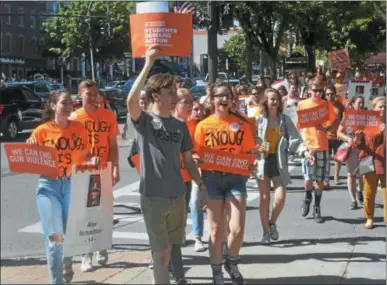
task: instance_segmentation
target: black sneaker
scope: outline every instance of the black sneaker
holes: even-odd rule
[[[227,243],[222,243],[222,264],[225,264],[226,259],[228,252],[228,248]]]
[[[309,214],[311,201],[310,199],[304,199],[302,206],[302,216],[305,217]]]
[[[361,191],[357,191],[357,198],[358,202],[362,205],[364,201],[363,192]]]
[[[350,205],[350,209],[353,210],[359,209],[358,208],[357,201],[352,201]]]
[[[313,208],[313,217],[317,223],[321,223],[323,222],[323,218],[321,216],[321,211],[320,206],[316,206],[316,204]]]
[[[216,285],[222,285],[224,284],[224,280],[223,273],[221,272],[219,273],[213,274],[213,284]]]
[[[244,283],[244,279],[238,268],[238,261],[231,260],[228,258],[227,257],[224,266],[225,269],[230,276],[231,280],[232,280],[233,284],[238,285],[246,284]]]

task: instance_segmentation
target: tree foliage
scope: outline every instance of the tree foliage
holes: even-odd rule
[[[100,58],[111,59],[122,56],[124,52],[130,51],[129,14],[133,12],[135,3],[131,2],[90,1],[72,1],[64,4],[60,2],[58,13],[55,17],[51,17],[45,20],[43,24],[48,40],[52,47],[50,51],[60,56],[79,56],[83,53],[89,53],[89,37],[91,39],[96,59]],[[94,17],[87,17],[89,14]]]

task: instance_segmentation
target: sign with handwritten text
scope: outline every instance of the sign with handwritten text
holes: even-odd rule
[[[256,156],[253,154],[234,154],[236,153],[222,151],[204,147],[199,149],[199,155],[202,161],[199,166],[203,170],[210,170],[223,172],[241,175],[245,176],[249,176],[251,171],[249,170],[249,166],[254,164]]]
[[[67,224],[66,237],[64,241],[64,256],[74,256],[94,252],[111,248],[112,243],[113,199],[111,162],[109,162],[106,168],[102,170],[87,172],[76,172],[75,167],[73,168],[72,187],[72,192],[68,219]]]
[[[380,112],[376,111],[346,109],[344,113],[344,127],[347,131],[349,128],[351,132],[362,131],[368,133],[376,134],[380,132]]]
[[[300,129],[305,128],[313,127],[317,125],[321,125],[329,120],[329,113],[328,102],[324,102],[324,103],[318,106],[306,109],[301,110],[297,110],[297,118],[298,124]]]
[[[14,144],[4,144],[6,154],[9,164],[9,168],[11,172],[34,174],[44,175],[49,177],[56,178],[58,173],[58,166],[57,159],[58,157],[56,148],[44,146],[27,144],[28,143],[18,143]]]

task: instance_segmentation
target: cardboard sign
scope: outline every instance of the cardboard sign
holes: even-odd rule
[[[364,97],[364,107],[369,108],[373,97],[372,94],[372,82],[370,81],[351,81],[349,82],[348,95],[348,99],[350,100],[354,97],[359,95],[363,97]]]
[[[297,118],[298,124],[300,129],[305,128],[313,127],[317,125],[321,125],[325,123],[329,119],[329,115],[328,102],[324,102],[324,103],[320,105],[315,107],[302,110],[297,110]]]
[[[342,50],[337,50],[329,52],[328,51],[328,56],[331,68],[331,70],[335,70],[339,71],[344,72],[346,68],[351,68],[351,66],[349,54],[347,49],[340,49]]]
[[[104,170],[83,173],[75,171],[75,167],[73,168],[72,185],[72,192],[68,219],[67,224],[66,236],[64,240],[64,256],[69,257],[111,248],[112,243],[113,217],[113,199],[111,161]]]
[[[191,45],[193,29],[192,28],[192,14],[168,13],[146,13],[144,14],[138,14],[130,15],[130,22],[131,40],[132,54],[134,58],[145,56],[146,51],[149,46],[156,45],[161,48],[160,56],[177,56],[188,57],[191,53]]]
[[[9,165],[10,172],[37,174],[55,178],[58,176],[58,165],[57,160],[58,156],[56,148],[44,146],[34,145],[23,143],[19,143],[15,144],[6,144],[4,145]]]
[[[347,132],[353,133],[357,131],[362,131],[368,133],[376,134],[380,132],[380,112],[376,111],[346,109],[344,113],[344,126]]]
[[[199,165],[202,170],[210,170],[223,172],[241,175],[246,176],[250,175],[249,165],[253,165],[256,157],[254,154],[237,154],[229,152],[226,152],[205,147],[201,147],[198,152],[200,157],[203,162]]]

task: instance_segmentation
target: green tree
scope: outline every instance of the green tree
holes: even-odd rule
[[[130,51],[129,14],[133,13],[135,2],[129,2],[91,1],[72,1],[65,4],[60,3],[58,13],[55,17],[48,18],[44,21],[43,26],[46,32],[48,40],[52,46],[49,51],[61,56],[79,56],[83,53],[89,54],[90,49],[90,39],[96,60],[107,59],[113,59],[117,57],[121,57],[124,52]],[[100,32],[104,29],[104,33]],[[89,15],[93,17],[87,17]]]
[[[235,64],[237,68],[238,72],[245,71],[247,66],[246,60],[246,56],[247,47],[245,37],[243,33],[239,33],[224,42],[223,49],[227,54],[229,58],[232,58],[232,60]]]

